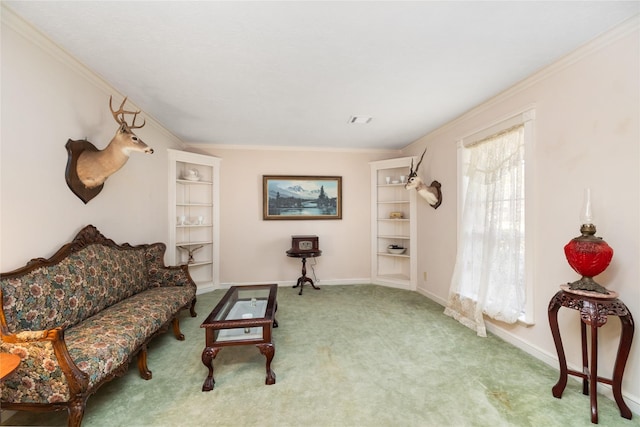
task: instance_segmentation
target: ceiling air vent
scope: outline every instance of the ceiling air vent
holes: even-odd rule
[[[372,117],[368,116],[351,116],[349,120],[349,123],[354,124],[365,124],[369,123],[372,119]]]

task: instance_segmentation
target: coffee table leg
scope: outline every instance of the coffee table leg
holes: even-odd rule
[[[267,376],[265,382],[266,385],[271,385],[276,383],[276,378],[275,374],[271,369],[271,362],[274,356],[275,350],[273,343],[265,343],[263,344],[258,344],[256,345],[259,349],[262,354],[266,357],[266,370]]]
[[[203,351],[202,356],[202,360],[203,364],[207,367],[209,371],[202,388],[202,391],[211,391],[214,387],[215,381],[213,375],[214,370],[213,365],[213,360],[221,348],[217,348],[207,347]]]

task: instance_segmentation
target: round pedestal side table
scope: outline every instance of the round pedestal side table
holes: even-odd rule
[[[307,281],[314,289],[319,290],[320,288],[315,285],[312,279],[306,276],[306,258],[313,258],[321,256],[322,252],[321,249],[317,251],[295,252],[291,251],[287,251],[287,256],[295,258],[302,258],[302,275],[297,279],[297,283],[292,287],[295,288],[300,287],[299,295],[302,295],[303,290],[303,286]]]

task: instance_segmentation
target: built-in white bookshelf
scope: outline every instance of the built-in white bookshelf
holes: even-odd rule
[[[417,286],[416,197],[416,192],[404,189],[404,185],[408,179],[412,157],[400,158],[370,162],[371,172],[371,231],[372,235],[371,260],[371,279],[372,283],[414,290]],[[390,244],[404,248],[404,253],[390,253],[389,248]]]
[[[191,276],[198,286],[198,294],[219,287],[220,267],[220,259],[219,180],[221,159],[216,157],[168,149],[169,169],[168,201],[169,223],[169,239],[167,247],[167,265],[187,264]]]

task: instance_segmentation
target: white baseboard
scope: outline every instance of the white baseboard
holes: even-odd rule
[[[439,304],[443,306],[443,309],[446,305],[446,300],[443,299],[439,297],[427,290],[419,287],[415,290],[419,293]]]
[[[279,287],[292,287],[297,284],[297,280],[284,281],[272,280],[273,281],[265,280],[266,281],[254,282],[231,282],[221,283],[217,289],[227,289],[233,286],[242,286],[272,283],[277,283]],[[314,284],[319,287],[327,285],[348,285],[371,284],[371,280],[368,278],[364,278],[360,279],[346,279],[348,280],[339,279],[314,280]],[[307,282],[306,286],[310,286]],[[207,291],[213,290],[213,288]]]
[[[213,283],[208,283],[206,284],[198,284],[196,295],[198,295],[210,292],[216,289]]]

